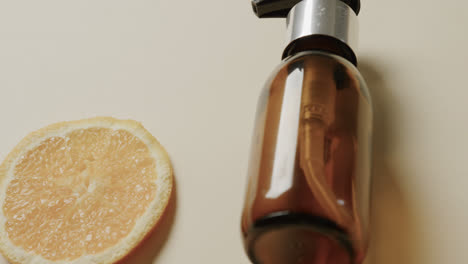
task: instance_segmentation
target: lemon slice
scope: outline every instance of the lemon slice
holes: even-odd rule
[[[121,259],[133,250],[156,225],[168,204],[173,184],[172,171],[169,158],[164,149],[158,142],[140,123],[130,120],[118,120],[113,118],[102,117],[54,124],[28,135],[6,158],[0,167],[0,250],[7,259],[14,263],[113,263]]]

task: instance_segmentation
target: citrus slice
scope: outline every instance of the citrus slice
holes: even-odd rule
[[[107,118],[94,118],[90,119],[55,124],[30,134],[9,154],[0,166],[0,250],[9,261],[15,263],[113,263],[121,259],[133,250],[157,224],[168,204],[173,184],[170,161],[164,149],[153,136],[136,121]]]

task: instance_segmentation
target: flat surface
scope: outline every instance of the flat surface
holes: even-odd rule
[[[239,220],[243,198],[250,140],[257,97],[264,82],[279,60],[284,43],[284,20],[256,20],[247,0],[220,1],[216,0],[194,1],[155,0],[151,1],[90,1],[2,1],[0,5],[0,119],[2,123],[0,142],[0,160],[28,133],[53,122],[103,115],[139,120],[166,146],[174,164],[177,182],[177,194],[172,211],[162,228],[137,253],[128,263],[146,264],[215,263],[231,264],[248,263],[241,246]],[[468,154],[468,90],[466,86],[468,51],[468,36],[464,27],[468,22],[468,2],[451,0],[446,1],[364,0],[360,21],[360,67],[370,86],[376,109],[374,171],[373,239],[369,264],[416,264],[465,263],[468,258],[468,226],[467,160]]]

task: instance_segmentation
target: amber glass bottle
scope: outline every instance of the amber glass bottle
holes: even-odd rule
[[[356,58],[348,42],[336,38],[331,33],[326,36],[322,34],[311,34],[293,39],[285,51],[285,59],[269,80],[259,101],[249,169],[249,180],[242,219],[242,231],[247,252],[252,262],[260,264],[354,264],[362,262],[366,254],[369,200],[372,117],[372,109],[367,87],[355,66]],[[293,7],[294,15],[308,13],[307,5],[324,4],[333,13],[338,8],[346,8],[347,12],[353,12],[348,5],[338,0],[306,0]]]

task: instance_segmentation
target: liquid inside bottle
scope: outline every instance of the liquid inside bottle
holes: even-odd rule
[[[367,89],[359,73],[353,65],[340,57],[316,51],[300,53],[284,62],[268,83],[260,99],[249,169],[249,182],[242,219],[242,228],[246,250],[254,264],[351,264],[360,263],[364,257],[367,244],[367,225],[368,215],[372,111]]]

